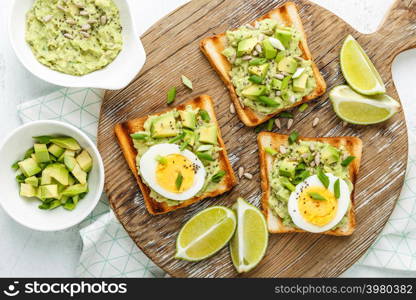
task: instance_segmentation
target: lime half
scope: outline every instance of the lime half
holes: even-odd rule
[[[335,112],[340,118],[349,123],[361,125],[366,125],[379,123],[385,121],[390,118],[400,110],[400,103],[387,95],[365,96],[359,94],[346,85],[340,85],[331,90],[329,95]]]
[[[237,272],[241,273],[250,271],[260,262],[265,255],[268,243],[268,233],[266,221],[260,210],[246,202],[241,198],[239,198],[233,208],[237,214],[238,222],[237,229],[231,241],[230,246],[231,257]]]
[[[385,86],[378,72],[369,58],[355,39],[349,34],[342,46],[340,57],[341,69],[346,80],[351,87],[358,92],[365,95],[385,94]]]
[[[191,261],[198,261],[209,257],[217,252],[225,246],[229,242],[235,231],[237,221],[234,212],[228,208],[220,206],[213,206],[200,212],[191,218],[182,228],[178,236],[176,246],[177,248],[175,258]]]

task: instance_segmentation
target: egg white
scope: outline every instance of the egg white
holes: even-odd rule
[[[205,183],[206,171],[201,161],[195,154],[188,150],[180,151],[180,147],[175,144],[162,143],[150,147],[142,156],[139,163],[141,176],[144,180],[154,191],[162,196],[172,200],[183,201],[191,199],[193,197],[201,190]],[[156,182],[156,172],[158,164],[157,159],[156,161],[157,156],[166,156],[171,154],[180,154],[187,158],[193,163],[199,167],[195,175],[193,185],[187,190],[180,193],[174,193],[166,190]],[[175,181],[175,178],[171,179]]]
[[[349,207],[350,203],[350,191],[347,183],[343,180],[329,173],[327,173],[330,182],[328,190],[334,193],[334,185],[337,179],[341,180],[340,181],[340,197],[338,200],[338,205],[336,213],[334,218],[327,224],[321,227],[313,224],[304,219],[301,214],[298,206],[299,202],[298,200],[303,190],[306,188],[315,186],[320,187],[324,187],[317,175],[311,176],[306,179],[301,183],[297,185],[295,191],[290,195],[288,203],[288,210],[294,224],[298,227],[306,231],[316,233],[324,232],[329,230],[338,224],[342,219],[345,215]]]

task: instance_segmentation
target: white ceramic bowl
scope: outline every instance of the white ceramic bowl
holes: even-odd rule
[[[115,60],[103,69],[91,73],[83,76],[74,76],[58,72],[50,69],[37,61],[25,39],[26,14],[32,7],[34,0],[13,0],[9,17],[9,35],[12,46],[17,56],[21,62],[31,73],[44,80],[57,85],[68,87],[84,87],[110,89],[114,90],[123,88],[129,84],[143,67],[146,59],[146,55],[139,37],[139,33],[132,16],[129,0],[113,0],[120,10],[120,16],[123,29],[123,48]]]
[[[7,213],[17,222],[29,228],[42,231],[56,231],[66,229],[79,223],[83,220],[90,214],[97,204],[103,191],[104,181],[104,166],[100,155],[94,143],[82,132],[73,126],[63,122],[42,120],[44,121],[36,121],[23,125],[16,129],[5,139],[0,147],[0,204]],[[64,135],[73,137],[79,142],[82,148],[87,149],[93,160],[93,167],[89,175],[88,181],[89,191],[83,199],[81,200],[73,211],[68,211],[61,207],[51,210],[42,210],[38,208],[40,204],[39,200],[34,198],[25,198],[19,196],[19,184],[15,181],[16,171],[10,167],[16,161],[22,159],[26,150],[33,146],[34,142],[32,137],[41,135]]]

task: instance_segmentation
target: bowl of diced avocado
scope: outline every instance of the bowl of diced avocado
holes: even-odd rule
[[[10,217],[19,223],[32,229],[43,231],[56,231],[66,229],[79,223],[89,215],[97,204],[102,194],[104,183],[104,169],[101,157],[95,145],[88,136],[75,127],[66,123],[57,121],[43,120],[25,124],[13,131],[4,141],[0,148],[0,189],[2,193],[0,204]]]

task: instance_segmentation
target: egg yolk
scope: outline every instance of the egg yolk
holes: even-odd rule
[[[159,185],[166,190],[170,192],[176,193],[180,193],[185,191],[189,189],[194,183],[195,171],[193,163],[187,158],[182,155],[178,154],[172,154],[165,156],[166,159],[164,164],[158,163],[156,170],[156,180]],[[183,179],[179,189],[177,187],[177,179],[180,173]]]
[[[333,220],[337,212],[338,202],[333,193],[327,189],[323,187],[309,187],[302,192],[298,200],[299,211],[302,217],[308,222],[317,226],[323,226],[327,224],[332,220]],[[313,199],[310,195],[312,193],[316,193],[324,197],[326,200],[317,200]]]

